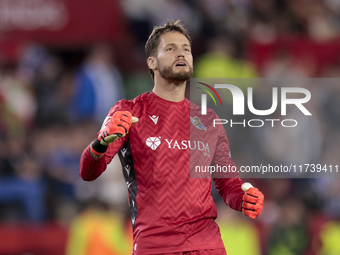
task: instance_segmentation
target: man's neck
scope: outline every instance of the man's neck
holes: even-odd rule
[[[171,81],[163,79],[155,79],[155,84],[153,90],[154,93],[158,96],[166,100],[174,102],[180,102],[185,99],[185,95],[186,81],[183,82]]]

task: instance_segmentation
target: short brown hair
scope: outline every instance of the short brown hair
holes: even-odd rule
[[[148,39],[145,45],[145,49],[146,59],[147,59],[151,56],[155,56],[157,52],[158,45],[160,40],[159,41],[160,36],[168,32],[175,31],[176,31],[184,35],[188,40],[190,45],[191,45],[191,39],[186,29],[179,19],[175,22],[176,21],[171,20],[167,20],[167,22],[162,26],[155,26]],[[154,73],[152,69],[149,69],[150,74],[152,78],[153,80],[154,78]]]

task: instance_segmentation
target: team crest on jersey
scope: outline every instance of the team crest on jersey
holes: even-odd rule
[[[196,115],[195,117],[190,117],[190,119],[193,125],[198,128],[198,129],[207,131],[206,127],[203,125],[200,119],[200,117],[199,119]]]

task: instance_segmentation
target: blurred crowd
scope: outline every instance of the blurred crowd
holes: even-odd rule
[[[181,19],[188,29],[193,41],[195,77],[208,78],[336,78],[340,76],[340,54],[335,49],[333,61],[315,64],[312,54],[298,57],[284,47],[274,51],[272,55],[259,64],[250,54],[251,44],[259,44],[265,47],[281,41],[299,40],[321,44],[331,42],[340,38],[340,2],[335,0],[265,0],[138,0],[123,0],[121,4],[127,23],[128,39],[117,46],[103,41],[84,48],[61,50],[32,41],[23,47],[16,63],[7,63],[0,60],[0,221],[15,223],[30,222],[38,225],[54,221],[69,227],[66,254],[131,254],[131,224],[129,218],[126,188],[119,161],[116,157],[101,178],[90,184],[81,180],[78,173],[79,162],[82,151],[95,138],[103,120],[111,107],[120,99],[131,99],[153,88],[153,82],[149,75],[144,54],[144,45],[153,27],[164,23],[167,19]],[[216,196],[219,223],[228,254],[265,254],[285,255],[340,254],[340,187],[335,179],[300,179],[291,177],[286,179],[255,179],[250,181],[265,194],[265,204],[262,215],[255,221],[247,219],[241,214],[231,210]],[[311,106],[313,114],[312,125],[301,123],[302,127],[289,134],[289,139],[281,127],[252,131],[240,128],[227,131],[236,164],[252,165],[264,162],[276,165],[291,162],[339,165],[340,123],[340,87],[335,80],[334,84],[320,85],[302,85],[311,91],[313,98]],[[270,91],[260,85],[254,89],[260,99],[259,104],[267,108],[271,103]]]

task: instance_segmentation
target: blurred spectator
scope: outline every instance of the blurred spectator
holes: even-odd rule
[[[239,59],[234,58],[235,48],[233,43],[230,38],[224,36],[220,36],[210,40],[209,45],[208,52],[197,58],[195,65],[195,77],[200,78],[257,78],[257,73],[254,66],[249,62],[245,60]]]
[[[48,175],[48,181],[50,192],[50,206],[53,206],[55,213],[53,216],[60,220],[60,208],[68,207],[70,213],[73,209],[73,214],[65,217],[69,219],[76,215],[77,207],[76,209],[77,203],[75,196],[75,183],[79,177],[78,170],[81,152],[76,148],[82,143],[80,139],[83,139],[84,131],[82,130],[87,130],[85,125],[82,125],[83,127],[76,126],[68,129],[66,134],[64,129],[55,127],[50,129],[48,134],[45,135],[54,134],[49,138],[54,140],[55,147],[45,156],[45,168]],[[68,137],[72,137],[71,142]]]
[[[336,218],[336,219],[340,217],[340,187],[339,187],[337,179],[333,179],[324,178],[320,179],[317,179],[313,180],[313,184],[314,192],[321,201],[322,201],[322,205],[323,211],[327,216],[332,218]],[[332,161],[328,163],[332,164]],[[335,171],[334,168],[333,171]]]
[[[131,254],[132,248],[132,237],[131,233],[132,225],[125,224],[125,221],[123,215],[117,212],[104,207],[102,203],[96,202],[89,205],[87,209],[77,216],[71,224],[70,232],[65,255],[92,255],[96,254],[105,255],[126,255]]]
[[[226,206],[222,201],[218,206],[218,215],[217,222],[219,226],[221,234],[222,239],[226,249],[228,251],[228,255],[246,255],[250,254],[255,255],[260,255],[261,253],[260,245],[259,234],[256,227],[253,222],[246,219],[244,215],[232,210]]]
[[[330,85],[329,85],[327,90],[324,90],[323,97],[323,103],[322,108],[324,113],[324,117],[327,122],[330,126],[330,130],[327,131],[332,132],[336,132],[339,130],[340,124],[340,112],[336,109],[339,109],[340,105],[340,87],[338,83],[337,84],[337,79],[330,79],[329,81]],[[339,70],[338,75],[340,75],[340,71]]]
[[[175,0],[160,0],[156,1],[150,0],[134,1],[132,0],[122,1],[122,5],[130,21],[132,30],[140,43],[144,45],[148,37],[149,30],[152,30],[153,26],[158,26],[164,23],[168,19],[176,20],[180,19],[189,29],[191,37],[195,38],[200,30],[201,24],[200,14],[195,7],[195,1]],[[144,31],[136,29],[144,29]]]
[[[79,179],[79,165],[80,157],[84,147],[88,143],[90,143],[92,138],[87,135],[91,133],[96,133],[98,126],[92,123],[80,123],[82,124],[73,125],[69,127],[52,126],[43,130],[38,130],[34,133],[32,135],[34,150],[41,158],[44,164],[44,168],[48,187],[49,217],[68,223],[79,211],[80,202],[76,196],[76,186]],[[42,141],[46,144],[42,149],[41,145]]]
[[[36,43],[31,42],[33,43],[28,43],[26,46],[21,49],[21,53],[20,58],[18,61],[17,70],[17,74],[19,78],[23,81],[28,84],[32,83],[36,77],[40,74],[40,70],[45,67],[44,66],[44,65],[49,58],[50,57],[48,51],[43,45]]]
[[[112,48],[104,44],[100,44],[93,47],[87,59],[77,72],[75,79],[75,88],[72,100],[72,103],[70,111],[71,121],[74,122],[81,120],[94,120],[98,123],[102,123],[108,112],[115,103],[124,97],[122,80],[119,72],[113,61],[113,55]]]
[[[204,21],[209,23],[212,34],[228,33],[234,36],[242,36],[247,30],[249,23],[251,4],[250,0],[234,1],[213,0],[211,1],[207,0],[199,1],[200,10],[207,20]]]
[[[268,255],[299,255],[304,254],[308,244],[308,238],[304,219],[305,209],[303,205],[299,200],[292,198],[287,198],[280,206],[280,214],[279,219],[270,235],[271,236],[268,245]]]
[[[16,136],[9,136],[6,140],[2,142],[2,152],[0,155],[0,165],[5,167],[0,173],[0,204],[5,205],[9,205],[9,211],[2,211],[2,217],[8,220],[21,221],[29,221],[38,222],[44,220],[46,216],[46,189],[45,182],[42,176],[42,163],[36,158],[34,154],[29,154],[25,149],[27,145],[25,137],[17,134]]]
[[[4,132],[13,134],[25,132],[25,128],[30,128],[33,122],[37,107],[35,99],[29,85],[23,82],[14,71],[7,71],[2,73],[0,69],[0,94],[1,114],[0,119],[2,127]]]
[[[337,219],[333,221],[329,221],[328,223],[324,224],[321,230],[320,237],[322,245],[321,250],[318,254],[319,255],[335,255],[340,254],[340,243],[337,241],[340,240],[340,223]]]
[[[153,26],[157,25],[157,26],[164,23],[166,16],[166,19],[178,20],[179,19],[185,24],[188,29],[190,33],[191,38],[195,39],[199,32],[201,27],[201,23],[200,14],[196,12],[195,3],[194,1],[176,0],[160,0],[155,2],[151,0],[152,5],[148,10],[150,19]]]
[[[313,77],[315,73],[315,68],[316,68],[313,57],[308,56],[302,56],[296,57],[292,56],[290,52],[286,51],[277,51],[271,59],[266,62],[262,75],[266,78],[306,78]]]
[[[142,49],[148,38],[149,32],[153,28],[149,19],[149,11],[152,6],[155,2],[151,0],[142,0],[138,1],[130,0],[122,0],[121,3],[126,15],[129,22],[131,32],[132,32],[133,36]]]
[[[309,5],[309,10],[307,14],[308,25],[307,23],[309,33],[312,39],[316,41],[328,41],[334,39],[337,35],[340,29],[336,27],[336,21],[334,20],[335,16],[329,15],[329,10],[326,9],[323,3],[314,2],[316,3]]]
[[[32,84],[36,94],[38,107],[36,117],[36,124],[40,126],[48,126],[58,124],[62,124],[64,125],[68,123],[68,117],[67,113],[70,97],[71,92],[69,89],[68,94],[62,92],[66,91],[65,90],[61,79],[66,76],[62,73],[62,64],[60,60],[53,56],[49,56],[44,62]],[[72,88],[72,84],[68,84],[69,88]]]
[[[98,198],[105,203],[112,206],[117,207],[125,207],[128,201],[128,193],[126,190],[126,183],[123,176],[122,167],[118,156],[115,156],[112,160],[110,164],[108,164],[107,169],[102,173],[101,178],[93,182],[84,182],[80,179],[76,184],[76,195],[78,200],[84,202]]]
[[[1,124],[0,149],[0,204],[7,205],[1,212],[1,217],[8,220],[31,221],[37,222],[44,220],[46,215],[45,190],[41,163],[34,154],[29,152],[29,146],[27,142],[27,137],[28,131],[32,126],[36,111],[36,102],[30,87],[30,83],[31,79],[26,79],[19,68],[16,72],[10,69],[4,70],[0,70],[0,107],[1,111],[0,120]]]
[[[27,85],[25,86],[31,89],[35,96],[36,102],[35,125],[42,126],[58,124],[68,124],[68,117],[67,112],[69,105],[70,96],[72,92],[72,84],[67,84],[69,89],[65,89],[65,78],[68,73],[63,74],[63,66],[61,60],[49,52],[48,49],[43,46],[36,43],[27,45],[22,51],[22,55],[19,61],[16,75],[20,81]]]

